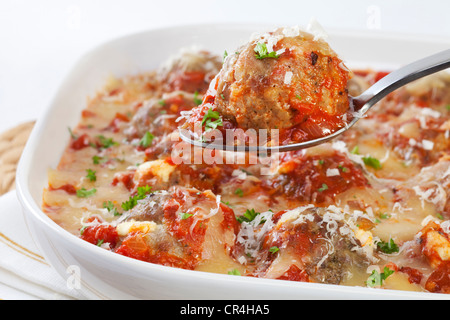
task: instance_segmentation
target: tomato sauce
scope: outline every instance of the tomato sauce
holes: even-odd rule
[[[308,202],[322,203],[334,198],[339,194],[351,188],[364,188],[369,187],[369,183],[362,170],[346,157],[337,153],[327,157],[316,156],[306,157],[302,156],[296,157],[294,153],[287,153],[282,158],[282,175],[266,181],[263,186],[274,190],[278,193],[282,193],[290,198]],[[328,171],[332,169],[339,174],[331,176]]]

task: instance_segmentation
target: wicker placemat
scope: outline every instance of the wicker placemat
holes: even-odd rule
[[[17,126],[1,134],[0,135],[0,195],[7,193],[15,188],[15,176],[18,162],[22,153],[24,147],[34,125],[36,121],[30,121]]]

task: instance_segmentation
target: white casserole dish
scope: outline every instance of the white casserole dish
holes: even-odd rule
[[[80,289],[85,296],[92,299],[291,299],[425,299],[450,298],[447,294],[443,295],[305,283],[224,275],[177,269],[138,261],[107,251],[82,240],[62,229],[41,211],[42,190],[47,184],[47,169],[56,167],[68,141],[67,128],[77,125],[87,97],[92,95],[103,86],[108,76],[113,75],[119,77],[155,69],[170,56],[184,46],[198,45],[222,55],[225,50],[234,50],[238,45],[247,41],[253,32],[271,30],[273,26],[261,25],[194,25],[152,30],[120,38],[101,45],[84,56],[74,67],[61,86],[44,116],[38,120],[23,153],[17,172],[17,191],[25,216],[28,227],[47,260],[63,278],[72,281],[69,266],[77,266],[80,271]],[[350,67],[393,68],[448,48],[450,43],[447,39],[421,39],[416,37],[373,33],[359,33],[342,31],[329,33],[328,41]]]

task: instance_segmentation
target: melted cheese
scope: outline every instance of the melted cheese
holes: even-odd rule
[[[142,164],[138,167],[134,176],[134,181],[139,181],[144,180],[143,176],[144,177],[150,174],[158,177],[164,182],[168,182],[171,175],[175,169],[175,166],[173,166],[167,162],[163,160],[156,160],[154,161],[149,161]]]

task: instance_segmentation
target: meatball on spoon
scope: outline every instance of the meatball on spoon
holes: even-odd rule
[[[450,67],[450,49],[407,65],[387,75],[357,97],[349,96],[346,83],[351,77],[351,73],[326,42],[302,31],[286,33],[286,29],[278,29],[243,46],[231,56],[226,58],[222,69],[213,81],[200,106],[192,111],[186,125],[180,129],[180,136],[186,142],[199,147],[229,151],[238,151],[268,153],[290,151],[312,147],[334,139],[352,127],[376,103],[393,91],[413,81]],[[228,131],[236,132],[236,130],[256,132],[256,138],[248,135],[233,135],[229,140]],[[262,131],[266,133],[265,140],[258,135]],[[276,139],[272,139],[271,132],[275,132]],[[195,124],[202,133],[196,133]]]

